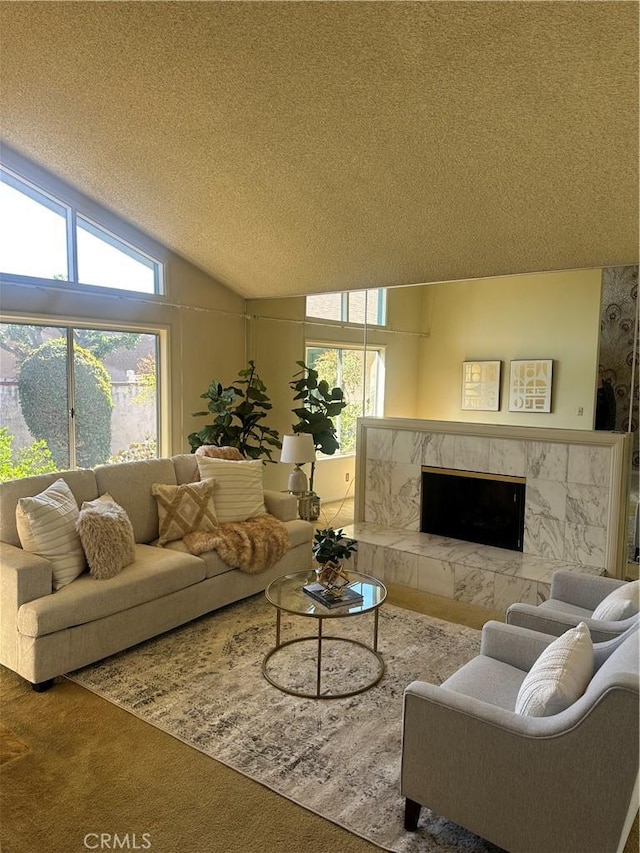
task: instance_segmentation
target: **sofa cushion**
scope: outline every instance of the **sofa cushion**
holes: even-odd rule
[[[108,493],[93,501],[89,501],[82,504],[76,526],[89,567],[89,575],[99,580],[105,580],[115,576],[125,567],[131,564],[135,558],[135,543],[132,525],[125,511]]]
[[[159,525],[159,536],[158,545],[162,546],[171,541],[181,539],[188,533],[196,531],[212,532],[218,525],[213,499],[214,483],[213,479],[206,479],[199,482],[179,485],[152,484],[152,492],[157,502]]]
[[[234,461],[198,456],[197,460],[201,478],[203,479],[212,477],[215,481],[214,502],[219,523],[241,521],[265,513],[262,477],[263,473],[263,464],[260,460],[242,461]]]
[[[205,568],[205,574],[206,578],[210,578],[218,576],[234,570],[223,561],[216,551],[209,551],[197,556],[204,562]],[[191,554],[183,540],[175,540],[167,543],[164,547],[169,550],[184,554]]]
[[[528,716],[550,716],[561,712],[575,702],[584,692],[594,674],[594,651],[588,627],[585,622],[580,622],[578,626],[567,631],[550,644],[537,659],[525,677],[519,691],[515,707],[516,713]]]
[[[196,482],[200,480],[200,476],[195,454],[179,454],[171,458],[175,472],[177,484],[182,484]]]
[[[114,500],[125,509],[134,529],[136,543],[148,543],[158,538],[158,516],[156,502],[151,492],[151,486],[155,483],[164,483],[176,486],[175,470],[171,459],[159,459],[141,460],[133,462],[99,466],[95,470],[96,481],[100,494],[107,492],[112,495]]]
[[[136,560],[116,576],[99,584],[86,573],[57,592],[23,604],[18,611],[18,631],[33,638],[74,626],[88,623],[162,597],[199,582],[205,578],[205,564],[199,557],[146,545],[135,545]]]
[[[58,590],[70,583],[86,569],[85,556],[76,527],[79,511],[75,498],[66,482],[61,477],[39,494],[19,499],[16,509],[16,524],[22,548],[26,551],[43,557],[51,562],[53,574],[53,589]]]
[[[623,620],[638,613],[640,606],[640,580],[635,580],[617,588],[613,591],[604,599],[600,603],[593,612],[592,617],[594,619],[606,621],[618,621]]]
[[[79,507],[83,502],[97,498],[99,494],[93,470],[82,470],[66,471],[40,475],[0,483],[0,540],[19,547],[20,541],[16,525],[16,511],[17,503],[20,498],[33,496],[41,492],[61,477],[69,485]]]

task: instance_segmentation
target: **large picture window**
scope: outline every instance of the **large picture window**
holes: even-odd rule
[[[75,467],[90,468],[103,463],[156,457],[158,453],[158,403],[157,399],[158,335],[112,329],[78,328],[20,323],[0,323],[0,481]]]
[[[162,293],[162,264],[138,248],[94,222],[80,211],[49,194],[4,166],[0,166],[0,274],[21,280],[34,278],[100,287],[105,287],[147,294]]]
[[[339,416],[335,417],[335,422],[341,454],[355,453],[357,417],[384,414],[381,410],[383,397],[382,388],[384,369],[382,349],[361,349],[336,346],[308,344],[306,348],[306,365],[318,371],[320,380],[326,380],[330,387],[341,387],[348,404]]]

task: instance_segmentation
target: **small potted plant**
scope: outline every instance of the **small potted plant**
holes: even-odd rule
[[[339,591],[349,580],[343,568],[343,561],[351,558],[352,553],[357,550],[357,541],[344,536],[343,529],[336,530],[331,527],[315,531],[312,547],[312,553],[318,565],[316,571],[317,581],[330,590]]]

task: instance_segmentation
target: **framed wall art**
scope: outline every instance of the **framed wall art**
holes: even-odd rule
[[[462,410],[495,411],[499,410],[501,361],[471,361],[463,362],[462,395]]]
[[[553,361],[550,359],[518,360],[510,362],[510,386],[509,411],[531,413],[537,412],[546,413],[551,412],[551,401]]]

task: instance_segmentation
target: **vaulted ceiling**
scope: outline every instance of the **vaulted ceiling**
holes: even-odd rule
[[[1,2],[0,7],[0,126],[3,141],[110,208],[245,297],[273,296],[638,262],[638,4],[626,2],[425,2]]]

